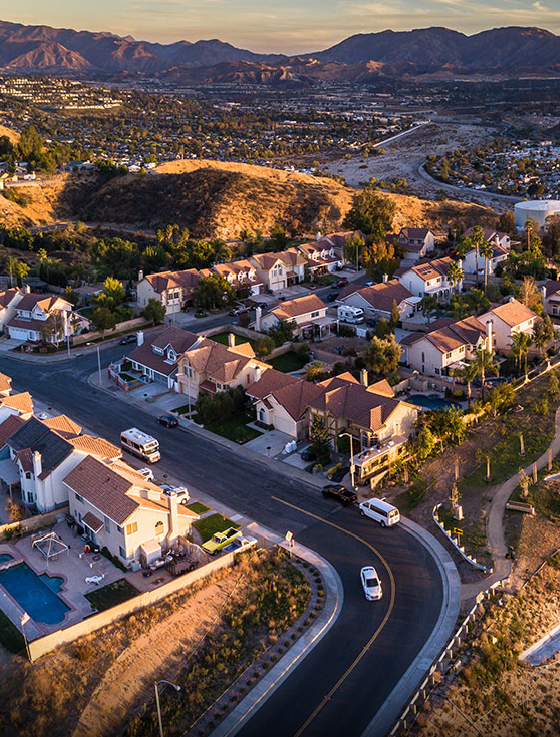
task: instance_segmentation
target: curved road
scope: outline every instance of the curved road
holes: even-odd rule
[[[429,175],[424,168],[425,161],[421,160],[417,168],[418,175],[425,181],[437,188],[452,192],[456,194],[460,194],[464,200],[466,195],[482,199],[500,201],[511,205],[521,201],[524,198],[495,193],[485,190],[480,190],[468,187],[460,187],[442,182]]]
[[[348,737],[360,736],[430,636],[439,614],[442,598],[442,581],[435,562],[420,543],[402,527],[383,529],[371,520],[360,516],[355,509],[340,509],[337,504],[323,499],[316,488],[288,477],[264,463],[243,463],[236,453],[193,432],[166,431],[159,468],[202,490],[243,514],[284,535],[288,529],[293,530],[298,541],[317,551],[337,569],[344,587],[344,602],[338,620],[315,648],[243,728],[241,734],[292,737],[308,735],[344,734]],[[68,361],[46,364],[25,362],[1,356],[0,370],[12,377],[15,390],[28,390],[34,396],[117,444],[122,427],[135,424],[154,434],[164,432],[154,417],[86,384],[88,376],[98,368],[95,352]],[[372,563],[379,573],[385,594],[380,602],[365,602],[359,579],[359,568]],[[102,350],[103,366],[122,355],[123,347],[114,344]]]

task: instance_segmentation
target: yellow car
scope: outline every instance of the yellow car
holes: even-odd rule
[[[241,535],[241,530],[233,527],[231,527],[223,531],[214,533],[211,539],[202,545],[204,550],[212,555],[215,555]]]

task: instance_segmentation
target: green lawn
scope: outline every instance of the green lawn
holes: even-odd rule
[[[196,521],[193,524],[201,535],[203,544],[212,538],[214,532],[223,531],[231,527],[240,528],[240,525],[225,517],[222,514],[216,513],[204,518]]]
[[[189,410],[189,405],[187,404],[183,404],[173,409],[172,411],[177,413],[181,415],[184,414],[188,414]],[[193,401],[191,409],[193,409],[195,405]]]
[[[205,429],[235,442],[243,444],[263,434],[259,431],[253,428],[247,426],[248,419],[244,415],[227,418],[210,423],[204,424]]]
[[[286,373],[301,370],[306,364],[308,362],[306,358],[301,356],[295,352],[291,351],[278,356],[268,361],[273,368],[279,371]]]
[[[333,274],[325,274],[314,279],[313,283],[322,286],[328,286],[334,283],[339,281],[339,277]]]
[[[209,336],[209,339],[224,345],[228,346],[228,340],[229,332],[224,332]],[[239,335],[235,334],[235,341],[237,345],[246,343],[250,343],[254,350],[256,350],[256,341]]]
[[[11,652],[16,654],[22,651],[25,647],[24,638],[20,632],[6,615],[0,609],[0,644]]]
[[[210,508],[200,502],[193,502],[189,504],[186,507],[197,514],[202,514],[208,511],[209,511]]]
[[[86,594],[85,597],[96,610],[103,611],[113,607],[136,596],[140,593],[134,586],[122,577],[121,579]]]

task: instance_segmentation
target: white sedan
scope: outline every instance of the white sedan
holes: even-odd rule
[[[366,566],[361,569],[360,575],[361,581],[365,596],[367,601],[378,600],[382,598],[382,590],[381,583],[378,577],[375,569],[371,566]]]

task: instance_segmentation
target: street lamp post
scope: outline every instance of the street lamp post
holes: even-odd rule
[[[355,468],[353,450],[353,437],[351,433],[340,433],[338,437],[345,436],[349,437],[350,441],[350,469],[352,489],[354,490],[356,489],[355,482]]]
[[[159,733],[160,737],[163,737],[163,731],[161,713],[160,707],[158,686],[162,683],[172,686],[177,692],[180,691],[180,686],[166,680],[160,680],[154,682],[154,686],[156,703],[158,722],[159,729]]]

